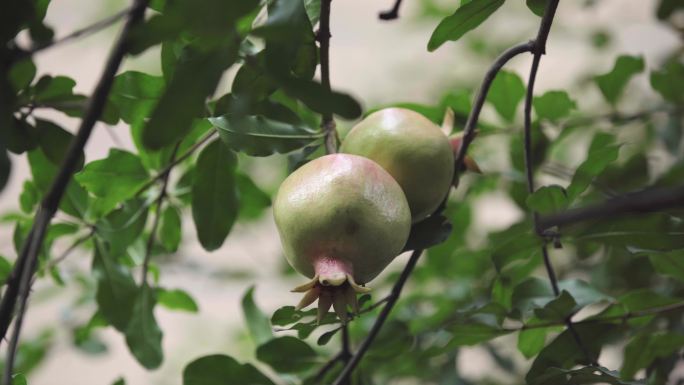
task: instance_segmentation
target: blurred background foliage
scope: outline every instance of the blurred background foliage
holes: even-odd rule
[[[61,203],[41,251],[33,303],[59,302],[62,322],[31,329],[21,342],[15,366],[15,383],[72,382],[81,369],[45,373],[34,382],[32,376],[51,355],[64,353],[64,329],[71,349],[115,363],[128,353],[145,369],[165,368],[155,383],[330,384],[343,367],[337,359],[324,374],[320,369],[339,352],[340,325],[332,314],[316,326],[313,310],[294,312],[293,298],[277,294],[301,281],[278,254],[268,207],[280,181],[297,166],[323,154],[320,114],[334,113],[342,136],[361,115],[389,105],[414,109],[439,124],[447,108],[455,111],[454,133],[463,129],[475,90],[486,68],[503,49],[532,36],[546,1],[508,1],[474,0],[459,3],[419,0],[396,22],[438,29],[421,47],[446,56],[456,43],[462,56],[460,78],[435,81],[424,95],[361,99],[333,76],[333,92],[328,94],[315,75],[319,61],[315,32],[320,10],[319,0],[157,1],[150,2],[147,19],[128,36],[128,54],[146,60],[148,70],[126,68],[117,75],[100,121],[104,125],[119,125],[106,154],[94,159],[86,154]],[[526,86],[528,59],[497,74],[471,152],[484,170],[484,175],[467,175],[453,192],[444,213],[454,228],[446,240],[426,251],[383,330],[352,377],[353,384],[488,384],[681,383],[684,373],[681,354],[684,343],[684,226],[682,209],[630,217],[601,218],[562,228],[549,251],[563,292],[555,297],[547,278],[529,212],[551,213],[586,205],[649,186],[676,186],[684,180],[682,129],[684,121],[684,25],[681,1],[651,1],[652,19],[679,41],[658,58],[620,52],[601,65],[587,66],[568,88],[537,91],[533,104],[533,161],[540,188],[530,196],[525,186],[521,108]],[[32,58],[39,50],[60,50],[54,39],[68,32],[44,22],[50,1],[7,1],[0,10],[2,46],[0,122],[0,185],[4,186],[12,169],[28,163],[19,194],[1,196],[12,203],[2,217],[2,231],[9,234],[0,262],[0,278],[5,281],[74,134],[64,117],[81,118],[89,96],[76,91],[78,78],[40,72]],[[205,311],[196,285],[212,277],[240,298],[241,308],[222,309],[220,300],[212,302],[214,322],[239,321],[241,333],[229,335],[195,328],[197,345],[216,338],[225,347],[180,361],[166,342],[187,331],[158,322],[161,312],[178,311],[198,315]],[[248,251],[263,241],[273,245],[267,279],[258,263],[246,266],[236,260],[230,269],[203,268],[200,249],[230,251],[233,237]],[[404,261],[403,256],[374,283],[372,295],[361,297],[362,314],[349,324],[352,348],[365,337]],[[478,22],[466,29],[458,15],[481,4],[497,16],[523,19],[530,24],[509,35],[500,33],[486,13],[476,13]],[[611,31],[597,24],[583,35],[586,55],[607,55],[615,41]],[[98,377],[87,383],[151,383],[123,370],[121,379]],[[560,8],[560,26],[552,28],[548,55],[563,49],[552,36],[569,33]],[[180,289],[166,282],[178,270],[195,270]],[[609,0],[579,1],[580,15],[589,15]],[[268,312],[255,302],[255,289],[269,293]],[[336,51],[335,29],[353,29],[337,21],[333,3],[332,56]],[[431,70],[416,62],[409,71],[417,79]],[[572,318],[583,349],[563,323]],[[485,226],[478,209],[496,213]],[[59,312],[54,307],[30,317]],[[195,254],[190,264],[178,255]],[[245,228],[266,235],[254,238]],[[130,353],[117,348],[123,340]],[[351,63],[369,58],[349,57]]]

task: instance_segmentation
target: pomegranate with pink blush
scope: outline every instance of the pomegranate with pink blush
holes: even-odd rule
[[[364,157],[346,154],[332,154],[315,159],[293,172],[282,184],[273,205],[274,216],[286,257],[295,270],[312,280],[292,290],[306,293],[297,308],[302,308],[319,299],[319,319],[333,306],[335,311],[342,320],[346,321],[348,305],[356,310],[356,293],[369,290],[363,286],[377,276],[402,250],[407,240],[411,225],[410,210],[405,196],[399,184],[378,164]]]

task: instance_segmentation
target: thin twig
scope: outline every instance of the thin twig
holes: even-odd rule
[[[211,139],[218,133],[213,129],[207,133],[195,143],[187,150],[183,154],[179,156],[172,162],[167,165],[164,169],[154,176],[138,189],[135,194],[136,198],[137,197],[153,185],[159,180],[161,180],[176,166],[181,163],[189,157],[203,145]]]
[[[379,19],[384,20],[393,20],[398,18],[399,16],[399,10],[401,6],[402,0],[395,0],[395,2],[392,8],[386,11],[380,12],[379,15]]]
[[[123,18],[131,12],[132,7],[129,7],[120,11],[115,14],[103,19],[83,28],[77,30],[61,38],[39,45],[35,46],[30,49],[20,53],[21,57],[31,56],[36,53],[44,50],[76,39],[81,38],[100,31],[112,25]]]
[[[540,216],[538,222],[538,227],[542,230],[555,226],[561,226],[584,221],[596,219],[607,218],[611,219],[615,217],[632,213],[638,213],[655,212],[676,207],[684,207],[684,184],[673,188],[652,188],[636,192],[629,193],[612,198],[601,203],[581,208],[572,209],[549,215]]]
[[[533,56],[525,99],[524,110],[524,142],[525,170],[528,194],[532,194],[535,190],[534,179],[534,167],[532,159],[533,152],[531,132],[531,113],[535,82],[541,58],[546,50],[546,42],[548,38],[558,4],[560,0],[548,0],[536,38],[534,42]],[[560,294],[557,277],[548,253],[546,237],[541,248],[544,265],[552,288],[555,296]],[[565,323],[581,351],[592,364],[597,365],[597,362],[591,356],[589,352],[575,328],[570,318],[566,318]],[[534,212],[532,213],[535,230],[541,236],[538,226],[538,214]]]
[[[96,230],[93,226],[88,233],[77,239],[61,254],[57,257],[51,260],[46,263],[43,269],[44,272],[49,272],[53,268],[63,261],[75,250],[80,246],[87,241],[94,235]],[[35,276],[34,276],[32,283],[32,285],[35,281]]]
[[[167,194],[168,183],[171,169],[170,169],[162,176],[162,186],[155,202],[156,209],[151,230],[146,246],[145,254],[142,267],[141,280],[141,286],[143,287],[147,285],[147,278],[150,261],[158,227],[162,213],[162,206]],[[180,145],[180,141],[176,143],[169,160],[169,165],[174,162]]]
[[[30,235],[24,245],[18,262],[12,274],[15,279],[8,283],[8,288],[0,305],[0,339],[4,338],[17,300],[20,299],[18,306],[14,330],[8,348],[3,378],[3,385],[12,385],[12,374],[18,342],[29,293],[30,282],[35,270],[38,254],[42,246],[46,231],[80,159],[83,150],[92,132],[94,125],[103,112],[115,75],[125,55],[127,38],[132,28],[142,19],[149,0],[135,0],[126,23],[118,39],[112,48],[101,77],[90,100],[77,133],[71,144],[60,169],[43,201],[37,213]],[[18,283],[16,277],[21,277]]]
[[[473,106],[467,120],[460,147],[455,159],[455,166],[454,181],[457,182],[464,163],[464,159],[468,148],[474,139],[480,114],[488,93],[489,89],[497,74],[506,63],[514,57],[525,52],[530,52],[533,48],[533,42],[527,42],[515,46],[508,49],[501,54],[489,68],[484,78],[473,103]]]
[[[321,82],[327,93],[331,93],[330,70],[330,62],[329,58],[330,44],[330,24],[331,0],[321,0],[320,19],[319,29],[317,33],[317,38],[320,44],[320,54]],[[322,121],[321,126],[325,134],[325,147],[328,154],[337,153],[337,138],[336,125],[331,112],[327,112],[322,115]]]
[[[345,383],[370,347],[379,333],[393,307],[399,298],[404,285],[408,279],[420,256],[424,250],[415,250],[411,255],[406,265],[399,278],[395,284],[385,306],[382,309],[371,329],[366,337],[356,352],[345,366],[343,370],[333,384],[336,385],[341,385]]]

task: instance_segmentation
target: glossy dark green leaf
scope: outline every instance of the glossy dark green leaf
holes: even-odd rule
[[[261,345],[257,348],[256,355],[257,359],[267,364],[277,371],[283,373],[294,373],[304,371],[312,367],[316,363],[317,355],[315,351],[307,344],[303,341],[295,337],[286,336],[273,339]]]
[[[33,87],[32,94],[33,92],[33,101],[36,103],[44,103],[62,100],[63,99],[67,99],[73,96],[73,89],[77,82],[72,79],[64,76],[58,76],[54,77],[47,75],[43,75],[36,83]]]
[[[58,166],[51,162],[47,157],[43,151],[39,148],[28,153],[28,158],[32,176],[37,188],[42,194],[46,194],[49,190],[58,171]],[[68,185],[64,196],[59,205],[60,210],[72,216],[80,218],[84,216],[89,205],[88,194],[79,184],[72,180]]]
[[[566,290],[562,290],[559,296],[544,305],[545,306],[534,310],[535,317],[542,320],[555,321],[562,321],[572,315],[578,307],[578,305],[572,296]]]
[[[506,71],[500,71],[496,76],[487,95],[487,101],[492,104],[501,117],[511,123],[515,117],[518,106],[523,99],[525,94],[525,86],[522,80],[517,74]]]
[[[546,381],[547,375],[545,372],[550,368],[569,369],[578,364],[583,365],[589,364],[588,360],[596,360],[604,344],[614,338],[618,329],[613,325],[605,324],[579,324],[573,327],[583,342],[586,349],[586,355],[584,350],[578,346],[573,335],[570,331],[566,330],[559,335],[541,351],[534,361],[531,368],[525,378],[528,384],[550,384]]]
[[[183,385],[226,385],[228,383],[256,385],[274,385],[274,383],[264,375],[260,371],[250,364],[241,364],[231,357],[224,355],[209,355],[197,359],[188,364],[183,371]]]
[[[307,127],[285,123],[265,118],[261,116],[250,116],[239,118],[228,115],[220,117],[208,119],[217,128],[222,140],[231,148],[236,151],[241,151],[253,156],[267,156],[276,152],[281,153],[286,153],[305,146],[313,141],[321,138],[323,134],[312,130]]]
[[[618,385],[644,385],[645,383],[641,381],[628,381],[620,378],[620,374],[603,367],[589,366],[576,369],[564,369],[553,367],[548,368],[544,373],[533,381],[528,383],[531,385],[574,385],[595,384]]]
[[[624,55],[617,58],[613,68],[610,72],[595,77],[595,80],[605,99],[612,104],[616,104],[624,89],[631,78],[635,75],[642,72],[645,68],[644,59],[641,57]]]
[[[97,281],[97,288],[95,296],[99,311],[106,320],[113,326],[120,331],[125,332],[128,326],[139,291],[129,271],[121,265],[118,262],[114,256],[107,254],[106,246],[96,242],[95,255],[93,262],[93,272]]]
[[[532,328],[521,330],[518,335],[517,349],[522,353],[525,358],[529,359],[537,355],[544,347],[548,330],[548,328],[541,327],[537,328]],[[533,325],[540,322],[538,319],[533,317],[533,318],[527,321],[525,325]]]
[[[545,214],[564,210],[568,205],[568,198],[565,189],[557,185],[551,185],[547,186],[543,186],[538,189],[531,195],[527,199],[527,205],[529,209],[540,213]]]
[[[199,241],[204,248],[209,251],[217,249],[221,246],[229,233],[236,219],[238,210],[238,199],[235,178],[235,171],[237,163],[237,156],[219,140],[215,140],[202,150],[197,162],[192,192],[192,213]]]
[[[138,291],[134,304],[131,317],[126,330],[126,342],[132,355],[136,358],[141,365],[147,369],[154,369],[160,366],[163,360],[163,353],[161,344],[162,340],[162,332],[158,325],[154,316],[154,307],[156,303],[153,290],[145,284]]]
[[[110,94],[110,101],[116,105],[123,120],[129,124],[141,123],[149,114],[157,103],[164,89],[164,81],[162,77],[135,71],[127,71],[116,76]]]
[[[413,225],[406,244],[403,250],[413,250],[426,249],[439,244],[448,239],[453,227],[446,217],[442,215],[432,215],[424,220]]]
[[[537,308],[542,308],[548,304],[556,298],[548,280],[535,277],[531,277],[517,285],[514,290],[512,298],[512,302],[514,307],[524,312]],[[584,281],[574,279],[560,281],[558,285],[561,291],[565,290],[569,293],[578,306],[582,307],[594,303],[610,299],[610,297],[597,290]]]
[[[156,292],[157,303],[162,306],[168,309],[180,311],[185,311],[191,313],[198,313],[199,308],[193,297],[186,292],[180,289],[167,289],[159,288]]]
[[[571,99],[566,91],[559,91],[547,91],[541,96],[533,98],[533,106],[537,117],[541,119],[547,119],[551,121],[555,121],[567,117],[571,111],[577,108],[575,101]]]
[[[3,256],[0,256],[0,285],[4,285],[5,282],[12,270],[12,266],[8,260]]]
[[[254,301],[253,295],[255,286],[251,286],[245,293],[241,299],[243,315],[245,319],[247,327],[254,342],[257,346],[265,343],[273,338],[270,322],[268,318],[258,307]]]
[[[26,58],[19,61],[13,64],[9,71],[8,76],[11,84],[16,92],[20,91],[28,87],[34,78],[36,74],[36,66],[30,58]]]
[[[547,4],[546,0],[526,0],[526,4],[529,9],[535,14],[538,16],[542,16],[546,7],[546,3]]]
[[[281,0],[277,0],[268,8],[268,17],[266,21],[252,31],[253,34],[264,38],[268,40],[286,41],[292,39],[301,39],[304,27],[312,28],[307,15],[303,0],[287,1]]]
[[[111,384],[113,385],[126,385],[126,382],[124,378],[122,377],[118,379],[113,383]]]
[[[314,111],[322,114],[327,113],[332,113],[340,116],[346,119],[355,119],[361,116],[362,112],[362,108],[358,101],[348,94],[335,91],[328,92],[319,82],[312,80],[292,78],[280,80],[282,86],[288,95],[292,97],[300,100],[308,107]]]
[[[661,332],[657,333],[641,333],[632,338],[625,348],[624,359],[620,371],[620,375],[624,378],[629,379],[634,378],[638,370],[648,367],[656,358],[664,358],[680,350],[684,343],[684,335],[672,332]]]
[[[447,41],[457,41],[464,35],[471,30],[477,27],[496,11],[504,2],[504,0],[473,0],[458,8],[455,13],[443,19],[439,24],[432,34],[427,46],[429,51],[434,51]]]
[[[163,211],[161,216],[158,235],[159,241],[166,251],[171,252],[177,251],[182,237],[181,217],[177,208],[169,204]]]
[[[35,131],[39,145],[49,160],[57,166],[61,166],[65,156],[74,137],[71,133],[65,130],[59,126],[49,121],[36,119]],[[84,160],[83,152],[81,152],[79,161],[75,170],[81,170]]]
[[[171,145],[180,140],[191,130],[193,119],[202,118],[205,112],[205,101],[214,91],[222,74],[237,58],[237,47],[234,43],[226,47],[220,47],[214,50],[205,52],[195,48],[188,47],[183,53],[177,64],[172,77],[143,130],[142,135],[143,144],[150,149],[158,149]],[[198,77],[199,72],[203,75]]]
[[[149,176],[146,170],[137,156],[129,152],[117,149],[111,149],[106,158],[90,162],[83,169],[83,170],[75,175],[76,181],[92,194],[103,201],[103,206],[107,208],[104,212],[110,210],[116,206],[116,204],[134,196],[139,188],[148,181]],[[111,182],[116,180],[116,184]]]
[[[669,60],[661,70],[651,72],[650,78],[651,86],[665,99],[674,103],[680,103],[684,102],[684,97],[681,91],[684,87],[684,63],[674,60]]]
[[[16,154],[20,154],[34,149],[38,146],[38,132],[34,126],[25,120],[12,119],[8,125],[4,129],[4,137],[5,143],[2,145],[9,151]]]
[[[584,162],[577,168],[570,184],[566,190],[569,203],[573,201],[589,187],[593,179],[599,175],[606,167],[616,160],[619,154],[620,146],[611,144],[602,147],[590,152]]]
[[[114,255],[122,255],[126,250],[135,240],[139,238],[145,226],[148,213],[148,207],[146,203],[143,199],[133,199],[123,202],[121,207],[112,211],[96,223],[96,231],[98,235],[108,242],[110,252]]]
[[[449,345],[454,347],[459,346],[470,346],[479,344],[509,333],[511,332],[495,326],[479,323],[467,323],[465,324],[456,324],[449,328],[452,336]]]
[[[265,209],[271,205],[271,197],[257,186],[251,178],[245,174],[238,172],[236,178],[239,195],[240,204],[239,211],[239,218],[242,220],[248,220],[257,219],[261,217]]]
[[[319,346],[323,346],[328,344],[334,335],[338,333],[341,330],[338,328],[331,330],[324,333],[320,335],[320,336],[317,340],[317,345]]]
[[[650,254],[649,258],[651,263],[657,272],[664,275],[670,276],[684,282],[684,250],[675,250],[670,252],[660,253],[655,252]]]

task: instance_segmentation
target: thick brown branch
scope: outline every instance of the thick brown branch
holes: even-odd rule
[[[584,221],[605,218],[611,219],[620,216],[635,213],[640,213],[655,212],[676,207],[684,207],[684,185],[672,188],[653,188],[621,195],[607,200],[602,203],[538,217],[538,227],[543,230],[555,226],[561,226]]]
[[[92,95],[78,131],[71,144],[59,171],[41,204],[29,236],[23,247],[12,275],[14,279],[10,281],[0,306],[0,339],[5,336],[17,299],[20,298],[14,330],[8,349],[3,378],[3,384],[8,385],[12,384],[12,370],[28,296],[30,283],[36,267],[37,256],[42,246],[46,231],[79,161],[83,150],[92,132],[94,125],[103,112],[114,77],[126,53],[126,43],[129,32],[143,17],[149,0],[136,0],[128,14],[128,19],[118,39],[112,48],[111,52],[99,81]]]

